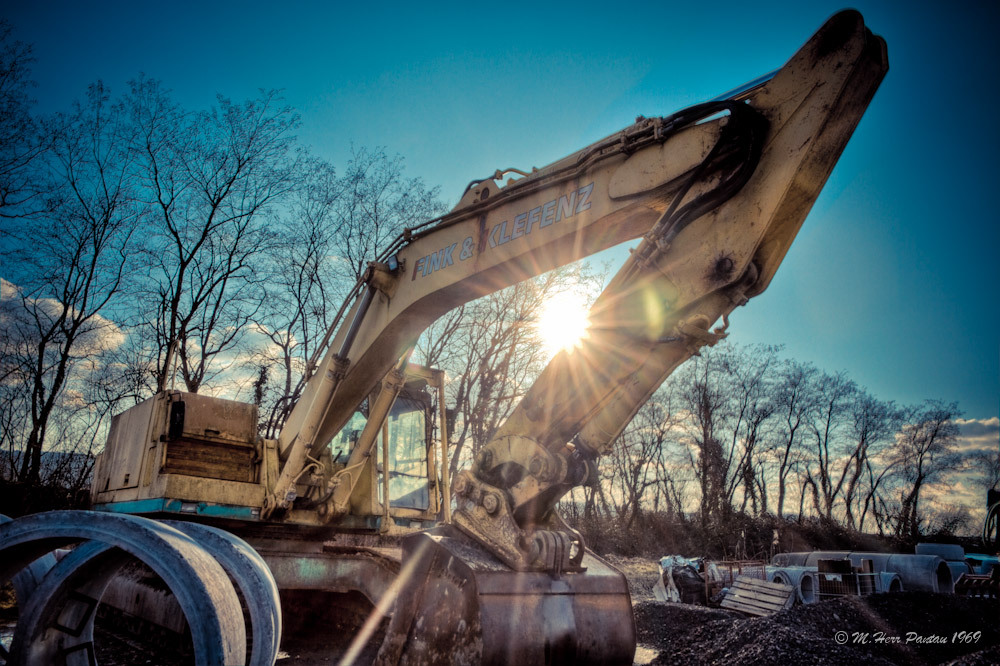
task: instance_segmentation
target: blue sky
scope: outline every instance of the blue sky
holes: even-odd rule
[[[279,88],[303,116],[302,141],[341,166],[354,146],[382,146],[405,157],[408,174],[440,187],[443,199],[454,204],[467,182],[501,167],[543,166],[630,123],[636,115],[662,115],[717,95],[780,66],[842,3],[784,2],[642,3],[515,4],[358,3],[349,8],[316,2],[214,2],[186,3],[6,1],[0,11],[14,26],[17,38],[35,45],[36,96],[41,111],[63,110],[97,78],[119,91],[140,72],[162,80],[188,108],[209,106],[217,92],[239,101],[261,89]],[[832,371],[843,370],[879,397],[909,404],[930,397],[958,401],[968,419],[996,418],[1000,399],[1000,340],[996,305],[1000,216],[995,199],[1000,133],[995,124],[1000,49],[994,35],[1000,16],[997,2],[937,3],[855,1],[870,28],[889,42],[890,71],[769,290],[731,318],[734,341],[784,343],[787,355]]]

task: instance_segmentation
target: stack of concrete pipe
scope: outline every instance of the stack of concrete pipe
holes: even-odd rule
[[[902,580],[896,572],[885,571],[887,572],[879,572],[877,580],[878,582],[877,592],[899,592],[904,589]]]
[[[841,551],[815,551],[813,552],[787,553],[776,554],[772,559],[772,565],[780,567],[816,567],[819,560],[827,560],[850,559],[853,567],[861,567],[862,560],[871,560],[876,573],[890,572],[897,573],[902,586],[906,590],[954,593],[954,580],[951,569],[946,561],[937,555],[925,554],[895,554]],[[880,576],[880,583],[884,586],[893,584],[890,579],[883,580]]]
[[[766,571],[768,581],[789,585],[795,589],[797,602],[801,604],[811,604],[818,601],[817,567],[813,566],[787,566],[783,567],[767,566]]]
[[[962,574],[968,573],[972,573],[972,569],[966,561],[964,548],[960,545],[954,544],[922,543],[918,543],[915,549],[916,554],[939,556],[946,562],[952,573],[953,580],[957,581]]]

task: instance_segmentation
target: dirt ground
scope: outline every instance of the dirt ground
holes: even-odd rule
[[[749,618],[734,612],[654,602],[641,602],[635,607],[639,641],[657,651],[653,664],[730,665],[810,663],[825,666],[856,666],[861,663],[872,666],[950,664],[1000,664],[1000,602],[927,593],[903,593],[846,598],[793,608],[766,618]]]
[[[905,593],[845,598],[808,606],[797,606],[767,618],[754,618],[732,611],[681,604],[660,603],[652,599],[652,584],[646,575],[631,579],[638,643],[635,664],[722,665],[729,666],[813,664],[820,666],[920,666],[938,664],[988,665],[1000,663],[1000,601],[924,593]],[[342,637],[354,634],[347,625],[317,637],[302,633],[287,635],[278,666],[324,666],[337,663],[345,647]],[[370,663],[381,637],[374,638],[359,663]],[[634,564],[636,569],[652,571],[655,583],[655,565]]]

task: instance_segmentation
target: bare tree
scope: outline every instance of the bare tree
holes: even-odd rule
[[[276,435],[307,381],[307,365],[324,338],[342,301],[351,296],[369,261],[374,260],[385,245],[409,228],[445,211],[436,190],[425,188],[420,179],[406,179],[402,157],[389,158],[383,150],[355,150],[343,177],[337,177],[332,166],[314,158],[304,160],[298,180],[288,200],[281,229],[281,241],[268,256],[272,278],[267,288],[268,298],[257,324],[270,343],[258,356],[257,380],[258,394],[269,393],[265,424],[268,437]]]
[[[978,486],[982,491],[984,502],[988,491],[1000,487],[1000,444],[991,451],[978,451],[969,456],[968,465]]]
[[[51,138],[43,169],[34,176],[47,179],[46,213],[19,219],[9,225],[11,243],[3,254],[15,283],[5,283],[4,372],[27,389],[25,396],[29,418],[21,436],[23,455],[17,478],[33,484],[40,480],[42,451],[51,437],[48,431],[78,362],[85,357],[95,358],[108,347],[119,331],[103,314],[121,290],[128,271],[129,246],[143,211],[136,205],[129,147],[131,137],[120,106],[111,104],[107,90],[99,83],[90,87],[85,102],[77,103],[72,113],[54,116],[45,122],[45,132]]]
[[[739,347],[726,343],[713,348],[702,350],[701,355],[689,361],[668,382],[676,386],[685,415],[681,424],[687,435],[688,463],[701,491],[701,520],[706,525],[723,519],[739,504],[739,511],[768,512],[770,467],[769,462],[773,448],[771,432],[777,404],[774,398],[778,347],[762,345]]]
[[[610,460],[610,481],[613,489],[611,494],[620,518],[624,520],[626,526],[631,526],[642,511],[644,499],[648,491],[660,484],[668,485],[670,480],[664,476],[665,466],[660,464],[666,454],[665,450],[675,433],[676,417],[672,409],[672,396],[669,390],[661,390],[648,402],[640,408],[633,420],[620,435],[611,451]],[[673,499],[667,495],[668,504]]]
[[[497,429],[510,414],[527,389],[529,381],[542,367],[544,353],[533,324],[549,283],[532,281],[519,284],[465,305],[445,321],[444,331],[452,331],[446,354],[439,360],[453,378],[448,387],[448,397],[453,409],[450,468],[453,475],[492,438]],[[441,346],[432,339],[428,346]]]
[[[897,436],[897,454],[903,477],[906,484],[901,493],[900,510],[896,526],[896,535],[919,536],[921,523],[920,502],[922,490],[946,472],[957,468],[962,462],[955,450],[958,428],[955,419],[961,414],[956,403],[946,404],[937,400],[928,400],[920,406],[910,409],[905,420],[906,424]]]
[[[298,184],[288,203],[280,228],[281,242],[276,244],[266,258],[270,280],[266,287],[268,296],[255,325],[268,342],[256,354],[255,402],[263,409],[263,434],[268,437],[276,437],[288,414],[304,388],[307,363],[322,340],[341,301],[347,297],[349,286],[338,280],[333,265],[337,258],[333,209],[340,194],[333,166],[313,158],[303,170],[303,182]]]
[[[603,279],[601,273],[577,265],[558,269],[499,291],[455,309],[430,327],[417,344],[417,357],[422,363],[444,367],[450,379],[447,389],[448,402],[454,417],[452,421],[450,467],[456,474],[490,439],[514,408],[549,359],[537,329],[537,322],[548,299],[569,288],[595,294]]]
[[[726,345],[717,351],[726,375],[725,382],[731,394],[733,420],[728,445],[728,466],[735,471],[728,479],[726,493],[729,502],[733,503],[737,492],[742,489],[741,511],[745,511],[749,502],[755,515],[767,512],[767,487],[764,463],[769,451],[771,418],[777,408],[773,398],[778,347],[764,345],[756,345],[744,348]]]
[[[843,475],[847,484],[843,494],[846,525],[852,529],[863,529],[866,515],[870,500],[868,496],[862,498],[861,485],[867,471],[871,480],[870,460],[873,455],[877,455],[880,449],[891,443],[891,438],[898,428],[900,414],[893,403],[878,400],[864,390],[860,390],[855,393],[850,409],[850,420],[847,428],[850,439],[848,454],[843,467]],[[856,521],[855,512],[859,508],[861,512],[860,520]]]
[[[885,492],[892,480],[898,473],[898,465],[900,461],[892,450],[879,452],[876,456],[869,455],[865,462],[865,491],[859,523],[859,529],[865,529],[866,519],[870,512],[880,535],[884,535],[889,525],[890,512],[887,507]]]
[[[812,465],[806,472],[804,482],[812,492],[815,512],[829,520],[834,520],[833,511],[836,498],[841,494],[846,478],[846,468],[837,476],[838,463],[843,462],[841,432],[846,426],[846,418],[857,390],[856,384],[848,379],[845,373],[841,372],[834,375],[823,373],[816,378],[816,404],[809,426],[809,438],[813,454]]]
[[[813,366],[786,359],[782,364],[774,394],[776,421],[774,456],[776,465],[777,492],[776,515],[780,517],[784,516],[789,477],[796,465],[804,455],[802,448],[803,435],[812,410],[815,404],[814,379],[818,372]]]
[[[702,525],[706,526],[722,518],[731,511],[727,493],[727,482],[731,470],[723,443],[727,440],[726,427],[732,416],[731,396],[724,382],[724,368],[715,355],[704,349],[702,355],[690,360],[675,377],[670,380],[678,385],[680,405],[688,414],[682,423],[688,437],[688,461],[701,493],[700,515]]]
[[[88,486],[95,459],[93,454],[102,446],[106,426],[125,398],[128,390],[121,380],[120,367],[108,360],[109,354],[102,352],[80,359],[74,368],[72,378],[50,420],[47,446],[43,456],[41,476],[47,486],[57,486],[65,490],[70,498]]]
[[[981,493],[982,503],[974,509],[978,514],[988,508],[987,499],[990,490],[1000,489],[1000,443],[996,439],[996,418],[992,423],[973,420],[958,422],[961,430],[960,437],[970,444],[983,437],[982,445],[972,447],[972,451],[963,452],[964,463],[960,473],[968,474],[977,490]]]
[[[213,110],[188,114],[172,101],[159,82],[144,78],[132,82],[127,104],[139,135],[133,145],[145,187],[145,202],[154,212],[146,255],[151,266],[146,295],[156,310],[141,319],[146,337],[156,342],[148,352],[155,361],[157,391],[167,388],[175,357],[187,391],[197,392],[215,373],[227,367],[219,358],[236,349],[264,300],[263,279],[255,269],[261,254],[274,243],[273,208],[291,189],[300,164],[293,133],[299,119],[274,92],[262,92],[257,98],[238,105],[220,96]]]
[[[362,148],[354,150],[339,184],[339,197],[332,212],[335,218],[335,241],[339,255],[338,268],[342,279],[351,284],[361,278],[371,260],[406,228],[414,227],[445,212],[437,187],[427,188],[419,178],[405,178],[404,173],[404,160],[400,155],[388,156],[382,147],[371,150]]]
[[[29,91],[36,84],[30,77],[30,67],[34,60],[31,46],[14,39],[12,26],[5,20],[0,20],[0,218],[24,215],[37,210],[42,203],[38,200],[41,190],[41,182],[32,176],[32,164],[44,150],[44,143],[38,133],[35,121],[31,114],[32,102]],[[4,236],[0,228],[0,240]]]

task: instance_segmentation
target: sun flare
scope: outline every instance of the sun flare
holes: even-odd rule
[[[571,350],[577,347],[586,336],[590,323],[588,317],[589,308],[586,299],[579,293],[568,291],[551,296],[543,306],[542,311],[537,323],[538,330],[546,350],[550,357],[563,350]]]

